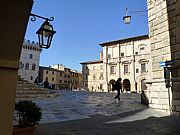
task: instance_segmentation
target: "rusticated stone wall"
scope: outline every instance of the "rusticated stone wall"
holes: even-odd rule
[[[180,109],[180,78],[179,80],[180,74],[180,66],[179,62],[180,54],[180,22],[180,16],[179,18],[180,10],[180,1],[174,0],[148,0],[148,12],[149,30],[149,34],[151,46],[152,58],[152,83],[147,95],[149,100],[149,107],[150,107],[166,111],[167,112],[171,112],[175,114],[179,115]],[[164,70],[161,66],[160,68],[159,62],[163,62],[167,60],[175,60],[175,64],[171,66],[171,72],[173,83],[172,81],[172,86],[169,90],[165,86],[164,74]]]

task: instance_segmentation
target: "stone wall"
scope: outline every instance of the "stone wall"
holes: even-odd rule
[[[169,28],[170,40],[171,58],[175,60],[175,64],[173,65],[172,66],[172,70],[171,68],[173,81],[172,86],[172,113],[177,115],[180,116],[180,1],[178,0],[168,0],[167,3],[168,18]]]
[[[172,111],[175,112],[179,111],[178,108],[180,96],[179,92],[178,88],[180,83],[178,82],[173,82],[172,84],[172,88],[168,89],[165,87],[164,72],[163,68],[159,66],[159,62],[163,62],[167,60],[176,60],[176,64],[173,65],[172,76],[173,80],[177,80],[177,78],[180,74],[178,74],[179,68],[178,60],[177,60],[179,55],[180,58],[180,51],[179,42],[180,38],[179,33],[180,35],[179,28],[179,21],[177,20],[180,20],[179,15],[179,2],[175,0],[148,0],[148,12],[149,30],[149,34],[151,46],[152,56],[152,77],[153,81],[152,82],[151,89],[149,89],[149,105],[150,107],[170,112]]]

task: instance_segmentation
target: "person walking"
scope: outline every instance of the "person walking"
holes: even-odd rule
[[[115,99],[117,99],[117,97],[120,102],[120,91],[122,91],[122,81],[121,83],[122,79],[121,78],[117,78],[119,79],[115,82],[115,88],[113,88],[117,90],[117,96],[116,94]]]
[[[44,88],[49,88],[49,83],[47,79],[47,77],[43,84],[44,86]]]

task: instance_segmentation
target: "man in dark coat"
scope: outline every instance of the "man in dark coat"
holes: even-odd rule
[[[43,84],[44,84],[44,88],[49,88],[49,83],[47,79],[46,77],[46,79]]]
[[[113,88],[117,90],[117,94],[115,98],[116,99],[117,97],[119,101],[120,99],[120,89],[122,92],[122,84],[121,80],[123,79],[119,78],[118,79],[115,83],[114,86],[115,84],[115,88]]]

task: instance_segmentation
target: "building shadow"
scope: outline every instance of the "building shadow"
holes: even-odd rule
[[[91,118],[61,122],[53,123],[38,125],[36,128],[36,134],[34,135],[66,135],[179,135],[180,131],[179,124],[180,126],[180,119],[176,117],[168,116],[154,115],[156,111],[151,112],[151,108],[150,110],[145,109],[141,109],[139,110],[131,111],[122,113],[118,115],[111,116],[95,115],[89,117]],[[153,115],[149,115],[150,111]]]

